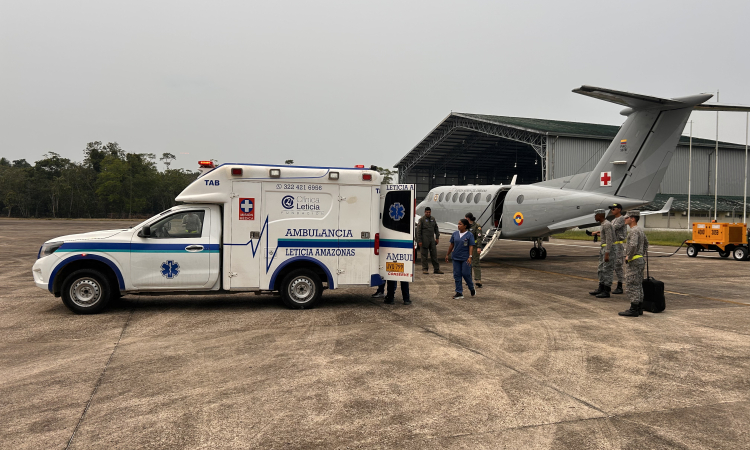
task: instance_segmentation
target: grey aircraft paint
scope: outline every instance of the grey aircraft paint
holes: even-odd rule
[[[702,94],[674,99],[665,99],[588,86],[583,86],[573,92],[626,106],[621,114],[628,117],[593,171],[527,185],[444,186],[433,189],[417,207],[417,214],[423,214],[425,207],[430,206],[442,232],[449,233],[455,230],[457,222],[468,212],[472,212],[486,229],[501,228],[499,238],[534,240],[539,247],[543,238],[576,227],[595,226],[593,210],[619,202],[626,211],[653,201],[689,116],[694,109],[719,111],[750,111],[750,107],[718,104],[702,105],[713,95]]]

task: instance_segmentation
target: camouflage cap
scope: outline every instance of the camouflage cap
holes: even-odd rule
[[[602,214],[606,215],[607,211],[603,209],[596,209],[594,212],[595,215]]]
[[[642,213],[638,210],[630,210],[632,211],[628,211],[625,217],[640,217],[640,213]]]

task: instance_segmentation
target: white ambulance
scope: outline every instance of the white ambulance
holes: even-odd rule
[[[215,168],[211,161],[201,161],[202,174],[175,199],[182,203],[132,228],[63,236],[43,243],[32,270],[36,285],[60,297],[66,306],[76,313],[94,313],[102,311],[110,300],[128,293],[175,293],[189,292],[223,293],[238,291],[279,292],[285,304],[294,308],[310,308],[320,301],[322,290],[354,286],[377,286],[384,280],[412,281],[414,264],[413,219],[415,202],[413,185],[381,185],[382,176],[376,171],[359,166],[355,168],[336,168],[239,164],[223,164]]]

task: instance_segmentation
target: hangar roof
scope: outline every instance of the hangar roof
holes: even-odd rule
[[[653,202],[652,202],[637,209],[652,211],[657,211],[661,209],[669,198],[673,197],[672,211],[687,211],[687,200],[688,196],[685,194],[657,194]],[[718,196],[717,201],[718,210],[723,212],[735,210],[741,215],[743,204],[743,197],[739,196]],[[691,210],[698,211],[704,211],[713,210],[714,206],[714,195],[691,195],[690,201],[691,205]]]
[[[526,130],[542,134],[548,133],[557,136],[586,137],[612,140],[621,127],[609,125],[541,119],[464,113],[451,113],[455,115]],[[715,146],[715,141],[693,137],[693,146]],[[740,147],[744,149],[744,145],[719,141],[721,147]],[[690,136],[681,136],[680,145],[689,145]]]

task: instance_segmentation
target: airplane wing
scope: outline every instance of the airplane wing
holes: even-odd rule
[[[457,230],[457,225],[453,223],[447,222],[440,222],[438,225],[439,231],[442,233],[451,234],[455,231]]]
[[[595,226],[599,225],[594,219],[594,215],[590,213],[586,215],[549,225],[548,228],[550,230],[557,230],[578,227]]]
[[[664,214],[669,212],[671,208],[674,198],[670,197],[661,209],[657,211],[643,211],[639,214],[642,216],[647,215],[660,214]]]

